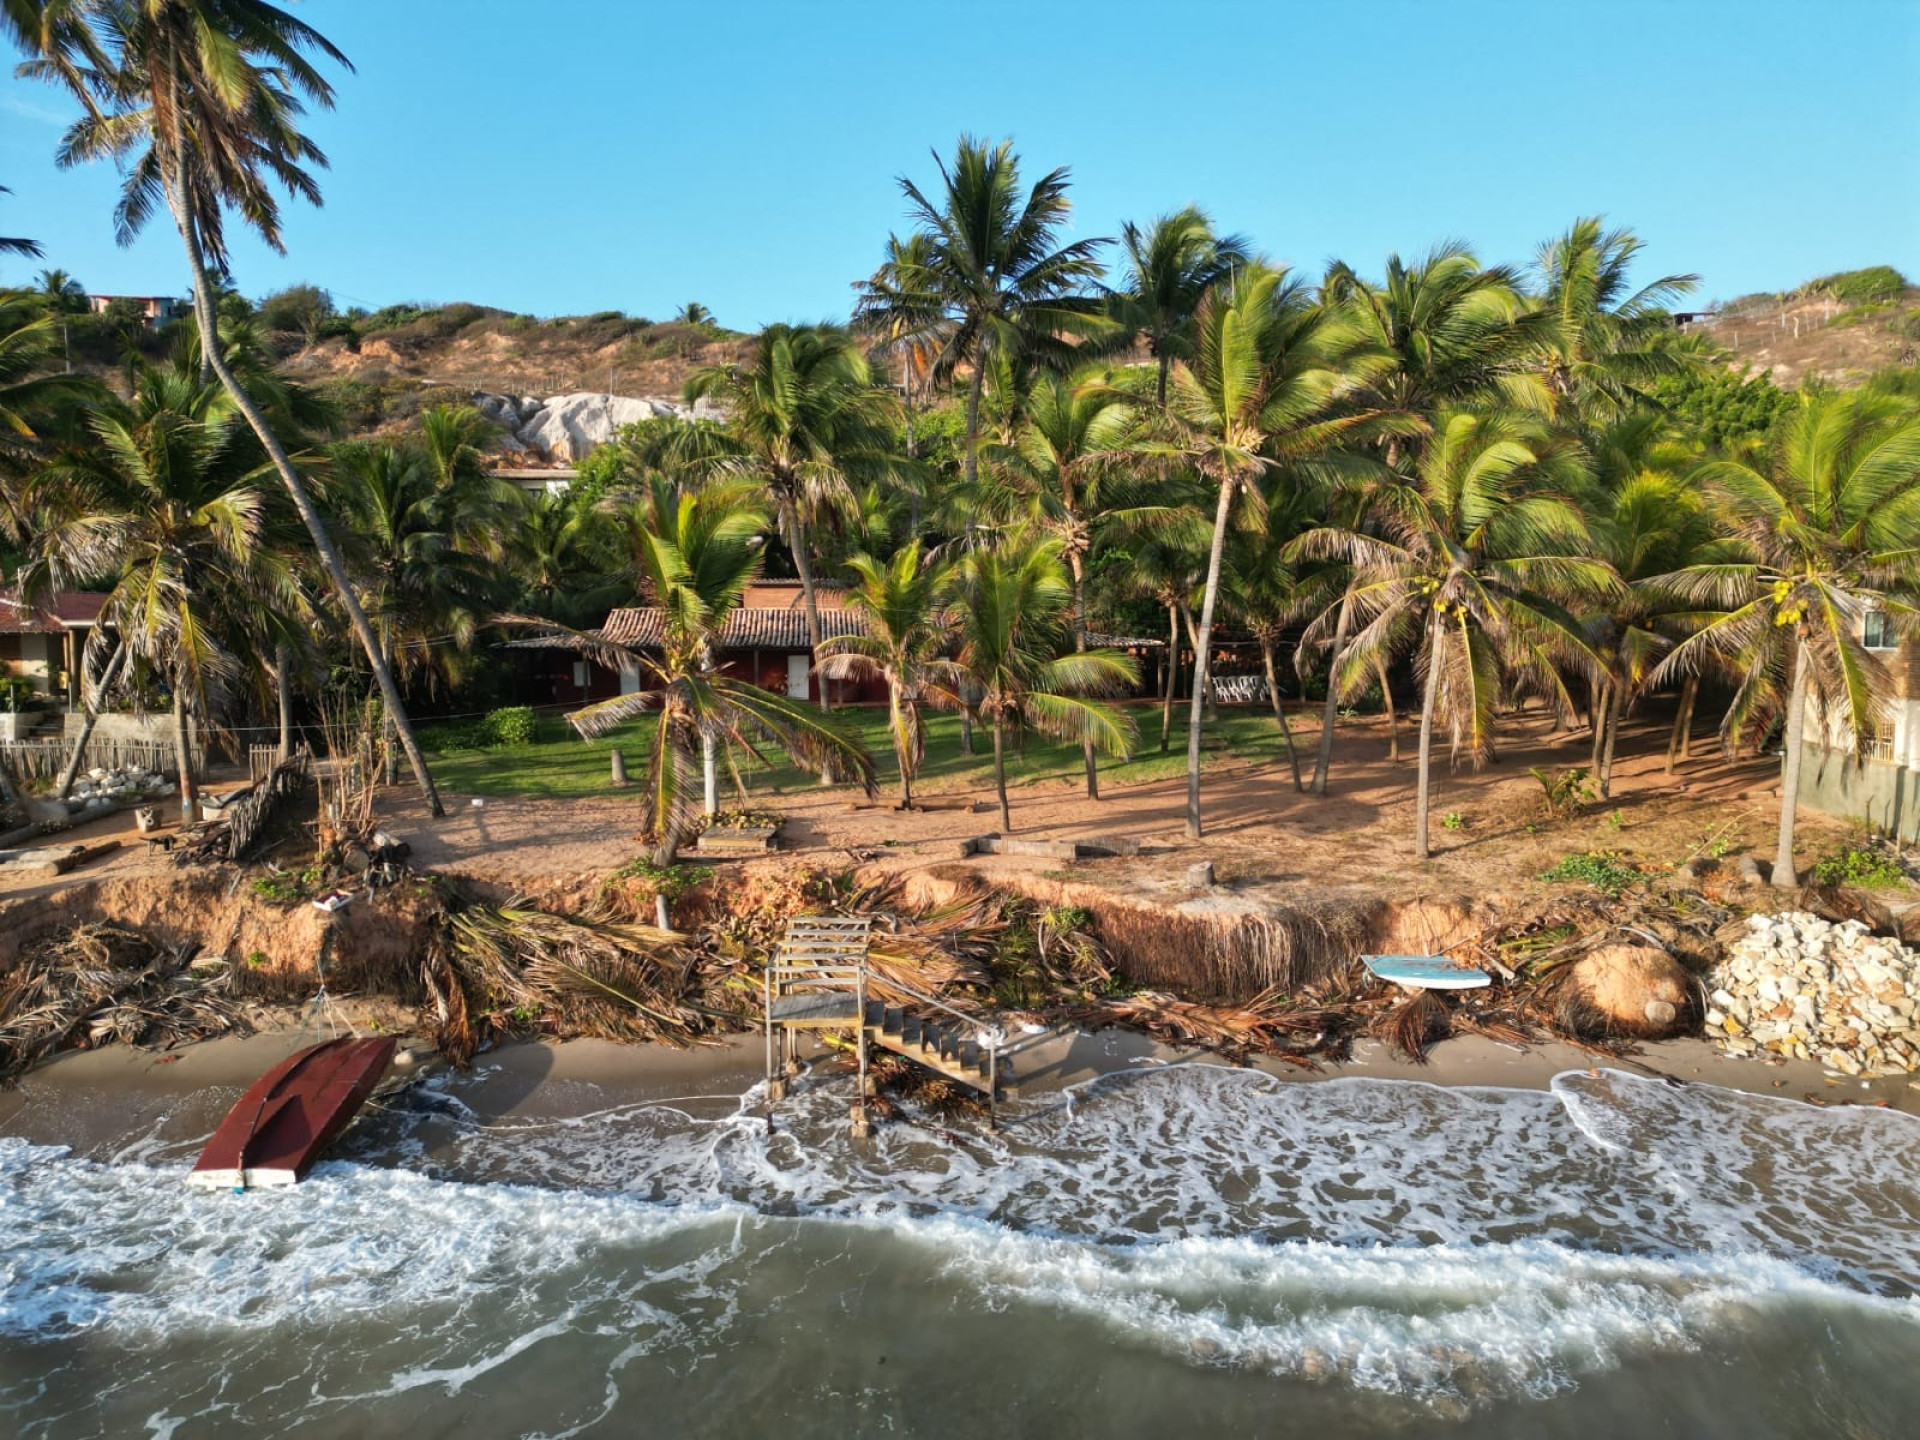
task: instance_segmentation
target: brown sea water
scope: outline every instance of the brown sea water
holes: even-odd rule
[[[907,1119],[860,1145],[844,1136],[846,1084],[813,1086],[785,1105],[772,1137],[758,1111],[721,1096],[627,1105],[563,1120],[482,1125],[460,1097],[482,1078],[438,1080],[356,1128],[340,1155],[296,1191],[190,1196],[179,1184],[194,1147],[171,1140],[110,1164],[0,1138],[0,1433],[26,1436],[737,1435],[1234,1435],[1911,1436],[1920,1408],[1920,1120],[1886,1111],[1814,1107],[1613,1073],[1564,1075],[1545,1093],[1358,1079],[1307,1085],[1198,1065],[1121,1074],[1014,1105],[999,1136]]]

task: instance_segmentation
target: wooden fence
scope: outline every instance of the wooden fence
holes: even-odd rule
[[[171,773],[176,769],[176,753],[173,744],[148,740],[105,739],[95,735],[89,742],[81,774],[92,768],[119,769],[131,766],[154,772]],[[0,743],[0,756],[25,784],[50,784],[57,779],[70,754],[71,747],[65,740],[37,740]],[[205,757],[203,749],[194,751],[195,770],[204,769]]]

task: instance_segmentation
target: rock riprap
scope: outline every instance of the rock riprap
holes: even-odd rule
[[[1874,934],[1858,921],[1831,922],[1804,912],[1750,916],[1745,932],[1707,976],[1706,1034],[1730,1054],[1750,1056],[1765,1054],[1819,1061],[1830,1070],[1850,1076],[1897,1075],[1920,1070],[1920,951]]]

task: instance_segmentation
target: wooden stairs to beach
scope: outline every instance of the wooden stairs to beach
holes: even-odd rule
[[[871,1048],[891,1051],[987,1096],[991,1113],[999,1096],[1017,1094],[1017,1078],[1003,1050],[1005,1035],[988,1017],[962,1010],[948,1001],[889,978],[879,985],[896,1004],[872,995],[877,981],[868,964],[870,920],[804,916],[792,921],[766,972],[765,995],[769,1102],[785,1098],[788,1077],[798,1071],[796,1044],[799,1030],[853,1030],[858,1052],[860,1087],[852,1122],[856,1134],[868,1133],[864,1101],[869,1092],[867,1061]]]

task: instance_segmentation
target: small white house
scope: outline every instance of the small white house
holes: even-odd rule
[[[1819,716],[1808,714],[1806,736],[1817,745],[1803,770],[1799,800],[1833,815],[1863,821],[1872,828],[1920,841],[1920,636],[1898,637],[1883,613],[1870,612],[1863,618],[1861,636],[1865,647],[1887,665],[1893,676],[1892,692],[1867,744],[1865,760],[1855,763],[1851,736],[1836,722],[1831,733],[1821,733]]]

